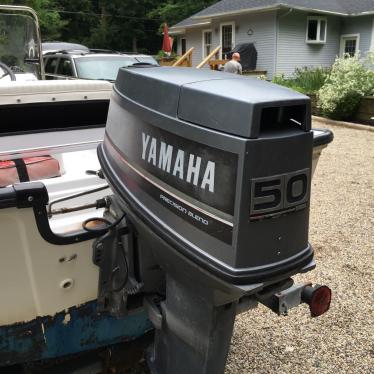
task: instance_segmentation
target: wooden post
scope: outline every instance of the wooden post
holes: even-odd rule
[[[187,61],[187,65],[188,67],[192,67],[192,54],[194,50],[194,47],[192,47],[172,65],[173,67],[182,66],[185,61]]]
[[[221,64],[223,66],[228,62],[230,61],[228,60],[212,60],[210,61],[209,62],[210,68],[213,70],[218,70],[218,68]]]
[[[222,46],[218,46],[205,58],[204,58],[202,62],[195,67],[198,69],[202,68],[205,64],[207,64],[212,57],[213,57],[220,51],[221,47]]]

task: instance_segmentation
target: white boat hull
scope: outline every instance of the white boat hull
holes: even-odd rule
[[[11,208],[2,210],[0,216],[0,233],[2,240],[2,253],[0,265],[0,292],[3,306],[0,310],[0,325],[8,325],[13,323],[30,321],[38,316],[52,316],[61,310],[96,299],[98,279],[98,271],[91,259],[91,249],[92,241],[66,246],[57,246],[47,243],[40,235],[37,229],[32,208],[22,210]],[[75,158],[85,162],[78,163],[72,174],[68,172],[62,177],[43,181],[49,191],[50,199],[52,200],[105,185],[105,182],[94,176],[85,175],[85,170],[77,170],[81,166],[89,166],[95,170],[99,169],[95,150],[62,155],[66,165]],[[81,222],[88,218],[103,213],[92,210],[57,216],[50,221],[53,231],[60,233],[68,231],[73,231],[81,227]],[[89,195],[56,206],[56,208],[83,204],[91,202],[110,193],[109,189]]]
[[[48,243],[39,235],[32,208],[24,209],[9,208],[0,210],[1,259],[0,264],[0,293],[2,297],[0,312],[0,327],[30,321],[42,316],[52,316],[68,308],[97,299],[98,270],[92,262],[92,241],[66,246],[56,246]],[[91,128],[79,128],[67,131],[59,130],[42,132],[6,134],[0,137],[0,160],[5,160],[42,155],[51,155],[59,160],[62,175],[59,177],[42,180],[48,191],[50,201],[107,185],[105,181],[95,176],[86,174],[86,170],[99,170],[100,166],[96,154],[97,145],[103,140],[104,128],[95,126]],[[61,103],[68,102],[85,103],[99,100],[108,102],[113,86],[107,82],[81,81],[38,81],[5,85],[0,88],[0,104],[11,106],[14,110],[23,111],[21,105],[27,105],[57,102]],[[51,229],[57,233],[77,230],[85,219],[98,215],[102,215],[102,211],[92,209],[73,213],[53,216],[50,222]],[[110,193],[109,189],[54,205],[55,209],[91,203]],[[51,127],[55,119],[51,117]]]

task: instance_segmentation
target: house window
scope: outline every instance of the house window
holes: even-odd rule
[[[182,38],[181,41],[181,54],[184,55],[187,51],[187,42],[186,38]]]
[[[226,57],[224,56],[233,49],[235,42],[235,24],[233,23],[229,23],[225,24],[221,24],[221,49],[222,57]]]
[[[210,30],[204,30],[203,33],[203,58],[207,56],[211,53],[212,49],[212,31]]]
[[[352,34],[350,35],[342,35],[341,40],[340,54],[343,56],[348,55],[352,57],[356,55],[359,51],[359,48],[360,34]]]
[[[306,42],[308,43],[315,44],[319,44],[326,43],[327,29],[327,18],[325,17],[308,17],[307,20],[307,31]]]

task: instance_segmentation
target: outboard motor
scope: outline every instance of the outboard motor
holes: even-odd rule
[[[325,286],[294,285],[291,276],[312,270],[315,266],[308,236],[313,139],[309,97],[260,80],[227,74],[179,68],[137,68],[120,69],[110,106],[105,139],[98,152],[104,175],[114,192],[110,210],[118,220],[105,235],[97,240],[94,249],[94,261],[100,268],[99,301],[101,309],[119,316],[126,313],[126,305],[136,294],[140,296],[156,329],[155,341],[147,359],[154,374],[218,374],[224,372],[236,314],[255,307],[260,302],[281,315],[303,302],[309,303],[313,317],[328,311],[332,292]]]

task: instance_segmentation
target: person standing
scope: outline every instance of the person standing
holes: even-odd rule
[[[236,52],[237,53],[233,53],[232,58],[229,62],[224,65],[224,72],[236,74],[242,74],[242,67],[239,61],[240,61],[240,54]]]

